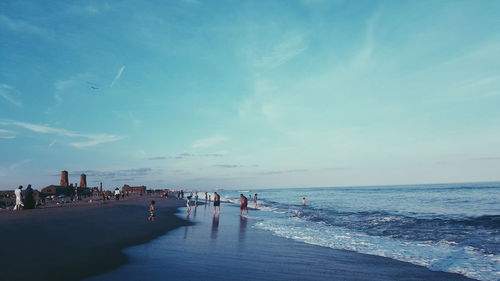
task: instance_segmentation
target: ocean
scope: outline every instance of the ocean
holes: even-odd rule
[[[258,193],[258,211],[250,210],[250,217],[254,227],[269,231],[278,236],[316,245],[386,257],[427,267],[432,270],[458,273],[475,279],[493,281],[500,280],[500,183],[485,183],[443,184],[357,187],[340,187],[246,190],[242,193],[246,195]],[[239,204],[239,191],[224,190],[220,191],[223,201]],[[305,196],[308,205],[302,207],[301,200]],[[254,202],[250,201],[249,206],[254,208]]]

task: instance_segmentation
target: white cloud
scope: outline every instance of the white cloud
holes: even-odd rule
[[[71,131],[63,129],[42,125],[33,124],[29,123],[10,120],[0,120],[0,124],[5,125],[15,126],[23,128],[33,132],[45,134],[51,134],[68,137],[82,138],[86,139],[85,141],[71,142],[70,141],[70,145],[77,148],[81,148],[85,147],[98,145],[103,143],[116,141],[124,138],[125,137],[115,135],[107,134],[84,134]]]
[[[92,135],[80,135],[86,137],[90,139],[88,141],[78,142],[73,142],[69,144],[73,146],[73,147],[80,148],[86,147],[93,146],[104,143],[111,142],[123,139],[123,137],[114,135],[104,134],[94,134]]]
[[[22,103],[13,97],[11,94],[19,94],[19,92],[17,91],[12,87],[6,84],[0,84],[0,96],[12,104],[18,107],[22,107]]]
[[[119,80],[125,68],[125,65],[123,65],[119,70],[117,74],[114,79],[110,85],[110,87],[113,87],[115,83]]]
[[[0,129],[0,139],[13,139],[17,137],[15,136],[14,132],[7,130]]]
[[[202,139],[195,141],[192,145],[193,148],[201,148],[210,147],[225,141],[227,140],[227,138],[222,136],[217,136],[213,137]]]

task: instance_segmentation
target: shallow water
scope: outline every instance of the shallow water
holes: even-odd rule
[[[476,183],[474,184],[449,184],[328,188],[252,190],[244,195],[258,193],[258,207],[261,211],[251,213],[258,221],[255,225],[259,228],[267,230],[279,236],[326,247],[349,250],[391,258],[425,266],[433,270],[458,273],[481,280],[500,280],[500,183]],[[225,200],[238,204],[239,191],[222,191],[222,195]],[[301,197],[307,197],[307,206],[301,206]],[[250,207],[254,207],[254,202],[249,202]]]
[[[220,215],[214,215],[211,206],[203,205],[193,209],[188,217],[185,208],[181,208],[179,216],[193,222],[193,225],[177,228],[147,243],[128,248],[125,251],[131,262],[114,271],[88,279],[88,281],[157,280],[202,280],[235,281],[293,280],[302,281],[333,280],[356,281],[362,280],[381,281],[391,280],[410,281],[418,280],[435,281],[466,281],[471,279],[458,275],[431,271],[426,268],[385,258],[316,246],[276,236],[255,226],[261,219],[257,218],[259,211],[251,211],[249,217],[238,217],[239,207],[229,203],[222,203]],[[158,212],[157,220],[162,219],[162,213]]]

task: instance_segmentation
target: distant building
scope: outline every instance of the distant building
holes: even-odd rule
[[[62,195],[71,196],[75,194],[75,187],[70,186],[70,187],[59,186],[55,185],[49,185],[41,190],[41,195],[45,197],[48,196],[53,195],[57,196]],[[92,195],[92,191],[94,191],[90,188],[83,188],[79,187],[77,189],[79,197],[83,195],[86,196]]]
[[[140,194],[145,194],[146,192],[146,186],[133,186],[125,185],[122,187],[122,191],[124,192]]]
[[[44,196],[57,195],[55,196],[61,195],[65,195],[69,196],[74,193],[74,189],[69,187],[63,186],[53,185],[49,185],[41,190],[41,194]]]

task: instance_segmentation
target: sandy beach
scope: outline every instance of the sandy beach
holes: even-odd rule
[[[25,280],[79,280],[115,269],[129,261],[127,256],[122,253],[122,249],[147,242],[179,226],[187,225],[187,222],[174,215],[178,207],[184,204],[181,200],[144,196],[121,201],[110,201],[104,204],[99,203],[81,204],[77,206],[50,208],[20,211],[6,211],[0,212],[0,240],[2,244],[0,255],[2,269],[0,280],[10,281]],[[147,222],[149,201],[153,199],[157,201],[157,220],[153,222]]]

